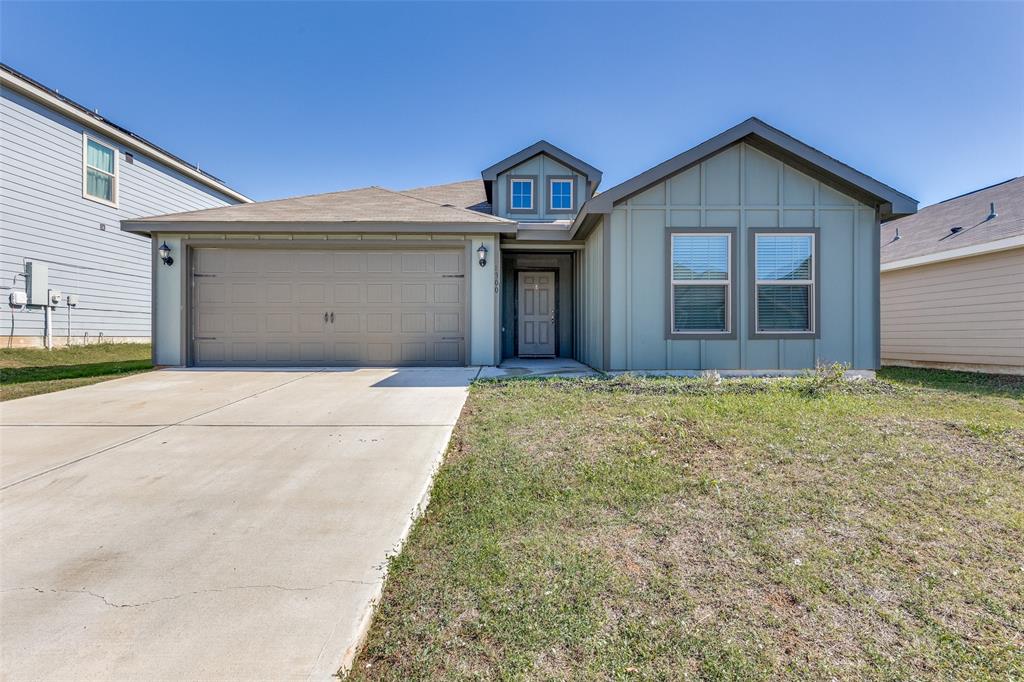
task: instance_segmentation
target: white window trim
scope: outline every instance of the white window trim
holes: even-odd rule
[[[534,211],[535,193],[534,180],[531,178],[511,178],[509,186],[509,209],[515,211]],[[513,205],[514,190],[516,183],[528,183],[530,186],[530,205],[517,207]]]
[[[572,211],[575,207],[575,178],[550,178],[548,187],[549,211]],[[567,183],[570,185],[569,192],[570,205],[564,208],[553,206],[554,198],[553,185],[556,183]]]
[[[118,207],[119,193],[120,150],[115,146],[107,142],[91,136],[83,130],[82,155],[82,195],[85,199],[116,208]],[[111,175],[107,171],[93,166],[88,165],[88,144],[90,140],[101,146],[112,150],[114,163],[112,201],[88,194],[88,168],[106,175]]]
[[[727,335],[732,334],[732,291],[733,255],[732,232],[677,232],[673,231],[670,236],[670,295],[673,299],[669,301],[670,332],[673,336],[678,335],[697,335],[704,336],[716,334]],[[675,280],[674,275],[674,243],[677,237],[687,237],[685,236],[713,237],[725,237],[727,241],[727,269],[726,278],[721,280]],[[725,286],[725,329],[694,330],[678,330],[675,326],[675,313],[674,290],[677,285],[689,286],[694,285]]]
[[[755,247],[752,255],[755,278],[755,289],[753,293],[754,318],[755,334],[784,335],[800,335],[804,336],[816,333],[816,284],[818,264],[816,254],[816,234],[812,232],[776,232],[771,233],[759,233],[755,235]],[[785,237],[785,236],[810,237],[811,279],[805,280],[762,280],[756,278],[757,266],[757,241],[764,237],[768,238]],[[809,329],[801,330],[771,330],[761,329],[760,325],[758,303],[758,287],[764,285],[775,286],[794,285],[800,285],[809,286],[808,313]]]

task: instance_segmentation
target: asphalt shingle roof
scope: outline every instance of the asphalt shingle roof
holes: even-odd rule
[[[918,213],[885,223],[881,233],[881,262],[886,263],[989,242],[1010,237],[1024,235],[1024,177],[1019,177],[923,208]],[[988,221],[991,203],[995,205],[997,217]],[[955,233],[950,230],[955,227],[963,228]],[[901,237],[894,241],[897,229]]]
[[[432,201],[442,204],[447,204],[466,209],[491,214],[491,205],[487,200],[486,193],[483,181],[479,179],[474,179],[460,182],[403,190],[402,194]]]
[[[514,222],[460,205],[465,197],[471,198],[469,188],[451,189],[468,183],[423,188],[403,193],[379,187],[371,187],[193,211],[132,220],[131,223],[247,223],[430,223],[453,224],[506,223]],[[434,196],[444,200],[430,199]]]

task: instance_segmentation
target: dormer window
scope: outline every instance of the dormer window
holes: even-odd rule
[[[574,179],[570,177],[556,177],[549,179],[549,210],[552,212],[571,212],[574,208]]]
[[[510,177],[510,202],[509,206],[511,211],[534,211],[534,178]]]

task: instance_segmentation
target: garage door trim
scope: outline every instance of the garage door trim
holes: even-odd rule
[[[312,250],[409,250],[462,251],[464,261],[465,296],[464,307],[465,331],[463,366],[469,366],[472,344],[472,278],[474,261],[471,238],[444,240],[419,240],[381,239],[365,240],[271,239],[247,240],[206,238],[202,239],[181,239],[181,266],[184,270],[181,279],[181,357],[185,359],[185,367],[196,367],[193,335],[193,274],[194,250],[203,248],[279,250],[290,249],[307,251]]]

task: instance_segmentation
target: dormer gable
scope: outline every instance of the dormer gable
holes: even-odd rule
[[[601,171],[550,143],[542,140],[504,159],[481,172],[486,194],[494,215],[521,221],[537,221],[572,220],[584,202],[592,196],[601,180]]]

